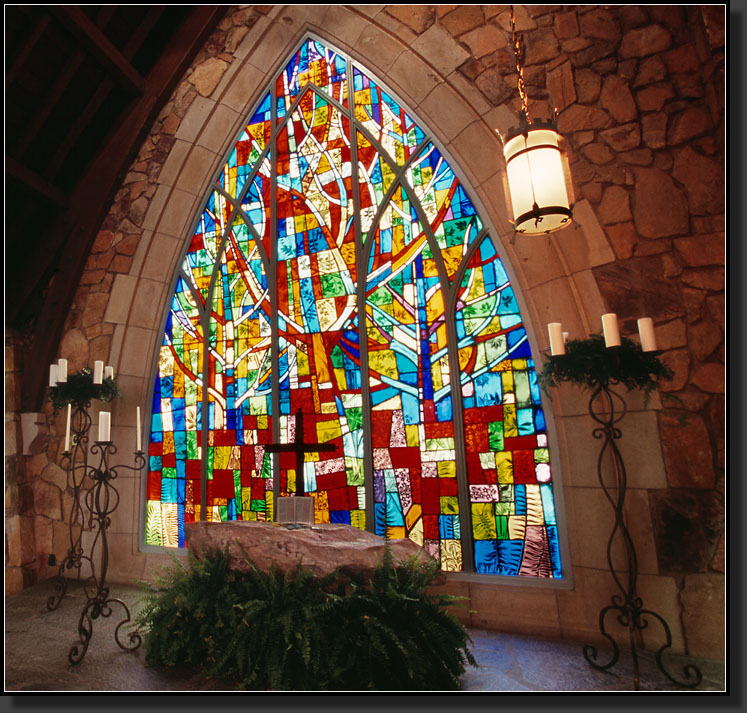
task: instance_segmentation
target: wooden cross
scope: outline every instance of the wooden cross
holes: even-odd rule
[[[306,453],[319,452],[327,452],[336,450],[337,446],[331,443],[304,443],[303,416],[303,412],[300,408],[296,414],[296,428],[294,441],[291,443],[266,444],[265,449],[269,453],[296,452],[296,496],[304,496],[303,466]]]

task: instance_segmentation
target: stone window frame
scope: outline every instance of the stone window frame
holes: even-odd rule
[[[180,267],[189,248],[189,240],[202,214],[202,208],[212,192],[226,160],[256,107],[283,71],[289,58],[309,39],[316,40],[347,57],[349,65],[357,64],[421,126],[447,161],[454,174],[467,191],[484,225],[481,234],[487,233],[508,275],[517,300],[535,361],[540,351],[534,332],[532,320],[526,317],[529,310],[504,244],[499,239],[501,233],[473,188],[471,181],[461,164],[444,144],[435,127],[412,108],[409,102],[362,59],[354,49],[345,48],[325,37],[316,29],[307,28],[284,54],[279,51],[275,66],[253,89],[251,101],[245,103],[248,108],[232,133],[222,154],[216,154],[218,161],[213,160],[214,167],[200,198],[195,204],[199,208],[191,210],[193,217],[184,232],[181,248],[177,251],[171,278],[161,302],[163,306],[154,340],[150,370],[145,395],[147,400],[144,412],[144,442],[148,442],[152,395],[155,384],[157,356],[170,306],[171,297],[180,274]],[[443,573],[450,579],[489,583],[565,589],[573,587],[571,556],[568,540],[566,507],[563,496],[562,471],[550,400],[545,394],[542,405],[546,420],[550,452],[556,454],[553,458],[553,488],[563,575],[560,579],[481,574],[471,571]],[[138,550],[142,553],[153,554],[165,551],[180,555],[185,554],[182,549],[164,548],[145,544],[145,508],[147,479],[143,478],[140,485],[139,506]],[[503,219],[507,221],[503,190],[495,201]],[[463,537],[462,542],[471,546],[472,539]],[[475,251],[473,245],[463,262]]]

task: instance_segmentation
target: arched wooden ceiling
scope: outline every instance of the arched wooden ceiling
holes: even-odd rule
[[[227,6],[152,6],[148,5],[72,6],[5,5],[6,76],[5,81],[6,166],[5,286],[6,326],[18,330],[30,342],[23,361],[22,410],[35,411],[41,407],[48,371],[77,285],[92,244],[117,187],[155,119],[200,48],[226,12]]]

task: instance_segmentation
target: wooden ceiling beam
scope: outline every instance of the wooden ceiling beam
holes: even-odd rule
[[[6,89],[10,86],[31,52],[34,48],[49,24],[50,20],[49,15],[44,15],[37,20],[31,33],[21,49],[18,53],[11,66],[6,73],[5,78],[5,85]]]
[[[24,166],[14,159],[10,157],[6,157],[5,164],[7,175],[42,197],[47,199],[59,207],[64,208],[68,206],[68,195],[61,189],[37,174],[32,170]]]
[[[45,395],[49,363],[54,359],[65,321],[87,259],[99,228],[108,211],[119,180],[131,162],[145,134],[165,102],[176,87],[194,56],[226,12],[226,6],[193,6],[191,14],[166,44],[158,60],[144,82],[143,95],[129,106],[108,141],[91,164],[71,196],[69,209],[60,215],[50,233],[51,245],[65,243],[57,270],[63,279],[54,281],[54,289],[46,296],[34,330],[34,340],[26,359],[22,389],[22,408],[28,412],[40,409]],[[74,226],[68,238],[65,223]]]
[[[104,79],[98,87],[86,105],[80,112],[74,124],[60,141],[56,150],[47,163],[46,172],[48,176],[54,176],[72,149],[79,137],[100,107],[114,86],[114,81],[110,79]],[[165,9],[163,6],[152,8],[147,14],[137,33],[129,39],[122,53],[128,61],[133,58]]]
[[[91,53],[99,59],[107,69],[109,74],[125,89],[132,94],[139,95],[144,92],[145,80],[133,67],[119,50],[87,16],[78,6],[50,6],[49,9],[57,19],[69,29],[77,38],[83,42]]]

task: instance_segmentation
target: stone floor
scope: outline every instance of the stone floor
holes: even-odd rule
[[[89,648],[81,663],[71,666],[67,655],[76,640],[77,623],[85,600],[80,583],[71,582],[68,593],[58,609],[50,612],[46,608],[47,597],[53,592],[51,580],[5,598],[5,692],[228,692],[234,690],[219,681],[183,675],[146,666],[143,648],[127,653],[117,646],[114,637],[115,628],[125,617],[124,608],[114,603],[110,617],[95,619]],[[519,636],[471,629],[472,651],[480,668],[469,668],[463,677],[463,691],[468,692],[598,692],[603,693],[633,691],[631,657],[623,654],[610,672],[595,670],[586,663],[579,643]],[[666,656],[665,661],[668,671],[676,678],[682,679],[685,664],[696,663],[703,676],[698,692],[725,692],[725,667],[723,663]],[[641,691],[688,691],[669,681],[659,670],[652,655],[642,651],[640,665]],[[125,601],[134,615],[143,592],[138,587],[113,585],[111,596]],[[126,643],[127,636],[119,636]]]

